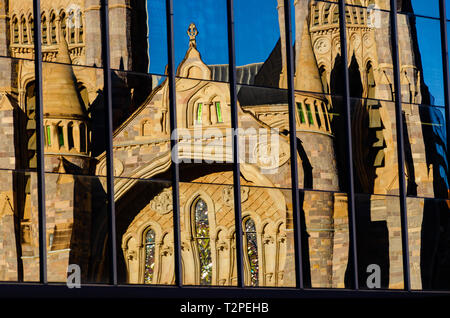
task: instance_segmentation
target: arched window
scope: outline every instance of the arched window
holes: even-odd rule
[[[259,286],[259,280],[258,276],[259,272],[258,249],[257,242],[257,236],[256,229],[254,221],[249,217],[244,224],[244,232],[246,245],[247,249],[246,250],[248,259],[250,279],[251,286]]]
[[[70,11],[69,16],[69,43],[75,43],[75,23],[76,17],[74,12],[72,11]]]
[[[199,198],[195,203],[193,213],[194,219],[193,230],[193,234],[197,249],[199,257],[199,261],[200,285],[210,285],[212,281],[212,260],[211,255],[210,236],[209,229],[208,208],[206,203],[203,199]]]
[[[329,127],[327,118],[328,114],[326,110],[326,107],[324,103],[321,104],[322,110],[322,111],[324,118],[325,126],[327,131],[329,131]]]
[[[149,284],[153,282],[154,271],[155,267],[155,234],[154,230],[150,228],[146,233],[144,237],[145,258],[144,271],[144,282],[145,284]]]
[[[62,36],[66,39],[67,39],[67,28],[66,15],[64,11],[60,14],[61,32]]]
[[[314,14],[313,17],[313,26],[319,25],[319,16],[320,14],[318,6],[314,6],[313,9]]]
[[[326,3],[324,6],[324,13],[323,20],[323,24],[328,24],[329,22],[330,11],[331,3]]]
[[[50,40],[51,44],[55,44],[57,43],[56,26],[56,18],[55,14],[52,14],[50,22],[50,35],[51,33]]]
[[[24,44],[28,44],[28,36],[27,23],[25,17],[22,17],[21,21],[22,37],[22,41]]]
[[[297,105],[297,110],[299,115],[299,119],[301,124],[305,124],[306,122],[305,117],[302,106],[302,103],[298,102],[296,103]]]
[[[78,21],[79,25],[78,38],[78,43],[83,43],[84,29],[83,20],[83,16],[81,12],[79,12]]]
[[[318,126],[319,129],[322,125],[319,112],[317,104],[315,104],[314,107],[316,117],[316,121]]]
[[[69,150],[73,148],[74,148],[74,144],[73,131],[73,124],[71,121],[68,125],[68,148]]]
[[[202,111],[203,105],[202,103],[198,103],[197,107],[196,118],[195,123],[200,124],[202,123]]]
[[[19,42],[19,26],[17,18],[14,18],[13,23],[13,42],[14,44],[18,44]]]
[[[86,138],[87,134],[86,129],[86,125],[82,123],[79,127],[80,135],[80,152],[87,152],[87,147]]]
[[[48,43],[47,36],[47,20],[45,14],[42,18],[42,24],[41,28],[42,34],[42,42],[43,44],[47,44]]]
[[[64,146],[64,138],[63,127],[58,125],[57,127],[57,131],[58,141],[60,147]]]
[[[221,106],[220,102],[217,102],[215,103],[217,115],[217,122],[219,123],[223,123],[223,119],[222,114]]]
[[[33,43],[34,39],[34,21],[32,16],[29,16],[28,21],[28,27],[30,31],[30,43]]]

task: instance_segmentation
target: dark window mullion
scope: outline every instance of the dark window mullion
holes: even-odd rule
[[[391,27],[390,31],[392,51],[393,70],[394,82],[395,108],[397,139],[397,143],[399,186],[401,227],[403,260],[403,277],[405,290],[410,291],[411,289],[410,278],[409,255],[408,230],[407,214],[406,195],[405,170],[404,134],[403,127],[402,103],[400,75],[399,53],[398,42],[397,4],[397,0],[390,0],[390,5],[391,9],[390,14],[390,23]]]
[[[109,17],[109,13],[108,0],[102,0],[101,5],[102,58],[103,66],[103,74],[104,86],[103,97],[105,112],[105,133],[107,173],[107,200],[108,222],[108,228],[109,232],[108,239],[108,250],[110,270],[109,274],[110,284],[117,285],[117,258],[116,235],[115,204],[114,197],[113,148],[112,131],[113,127],[112,122],[112,93],[110,61]]]
[[[179,188],[179,170],[177,144],[178,142],[178,135],[176,131],[177,127],[176,104],[175,70],[174,47],[173,18],[173,0],[166,0],[167,45],[168,47],[168,75],[169,97],[170,128],[171,130],[171,146],[172,162],[171,166],[172,180],[173,214],[174,255],[175,285],[182,288],[182,274],[180,229]]]
[[[232,136],[233,140],[232,144],[233,156],[233,179],[235,222],[235,227],[236,237],[235,241],[236,247],[237,283],[238,287],[244,287],[243,251],[242,226],[241,197],[240,170],[239,152],[238,115],[237,100],[236,77],[235,43],[234,22],[234,0],[227,0],[227,15],[228,37],[229,72],[231,113],[231,127],[233,131]]]
[[[285,30],[286,52],[286,61],[288,96],[290,143],[291,172],[292,202],[293,216],[294,238],[295,260],[296,284],[296,288],[303,289],[304,287],[303,273],[302,244],[301,230],[302,226],[300,218],[300,199],[298,185],[298,165],[297,158],[296,113],[297,109],[295,101],[294,88],[294,66],[292,40],[292,28],[290,2],[289,0],[284,0]]]
[[[341,52],[342,60],[342,70],[344,85],[343,108],[345,112],[345,118],[346,130],[345,132],[346,142],[348,181],[348,187],[347,191],[349,230],[349,239],[350,243],[349,252],[349,262],[351,266],[353,277],[353,288],[357,290],[359,289],[358,269],[357,250],[356,231],[355,208],[355,203],[353,157],[352,140],[351,117],[350,83],[349,78],[347,46],[346,19],[346,6],[344,0],[339,0],[339,11]]]
[[[34,40],[35,54],[34,58],[35,68],[35,87],[36,105],[35,109],[36,131],[37,172],[38,210],[39,242],[39,267],[40,283],[47,284],[47,254],[46,231],[45,193],[45,176],[44,153],[44,132],[43,119],[42,74],[42,60],[41,25],[40,0],[33,0],[34,28]]]

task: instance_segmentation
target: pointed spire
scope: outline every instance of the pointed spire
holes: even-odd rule
[[[320,93],[323,93],[323,89],[321,80],[316,59],[313,51],[310,34],[308,26],[308,23],[304,23],[301,42],[301,48],[299,54],[295,82],[295,89],[297,90]]]
[[[43,89],[44,111],[44,116],[51,117],[62,117],[67,118],[84,117],[84,108],[78,95],[75,76],[73,72],[68,46],[64,37],[60,37],[59,41],[57,57],[55,63],[49,63],[47,62],[43,64]]]

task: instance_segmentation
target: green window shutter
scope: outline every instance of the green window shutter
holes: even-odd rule
[[[306,123],[305,118],[302,107],[302,104],[301,103],[297,103],[297,109],[299,114],[300,122],[301,123],[303,124]]]
[[[47,138],[47,145],[50,146],[51,146],[51,130],[50,126],[46,126]]]
[[[197,123],[201,123],[202,121],[202,103],[200,103],[198,104],[197,113]]]
[[[223,122],[221,110],[221,107],[220,102],[216,102],[216,106],[217,116],[218,122],[221,123]]]
[[[313,118],[310,106],[309,104],[305,104],[308,118],[309,125],[313,125],[314,124],[313,119]]]

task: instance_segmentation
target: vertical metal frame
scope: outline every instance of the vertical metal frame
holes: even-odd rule
[[[449,169],[448,167],[450,162],[450,142],[450,85],[449,63],[448,48],[448,41],[446,4],[446,0],[439,0],[440,14],[440,21],[441,41],[442,59],[444,79],[444,88],[445,110],[446,132],[446,142],[447,150],[446,154],[447,162],[447,179],[449,174]]]
[[[171,169],[172,193],[173,201],[173,224],[174,246],[174,255],[175,285],[179,287],[183,286],[182,277],[181,248],[180,230],[179,189],[179,175],[178,152],[177,144],[178,144],[177,122],[176,101],[176,84],[175,71],[174,48],[174,42],[173,21],[174,17],[173,8],[173,0],[166,0],[166,12],[167,34],[168,56],[168,74],[169,96],[170,130],[171,128],[171,156],[172,160]]]
[[[105,124],[106,159],[107,175],[107,198],[108,228],[109,232],[108,239],[109,271],[109,283],[113,285],[117,285],[117,252],[116,229],[115,211],[114,188],[113,146],[112,133],[113,126],[112,121],[112,85],[110,62],[110,50],[109,27],[109,11],[108,0],[101,0],[101,25],[103,74],[104,85],[103,96],[104,94]]]
[[[348,63],[347,44],[347,35],[345,11],[346,9],[345,0],[339,0],[340,40],[342,63],[342,70],[344,85],[344,94],[343,96],[345,124],[346,147],[347,155],[348,185],[347,191],[349,231],[349,239],[350,243],[349,254],[349,262],[352,267],[353,289],[359,289],[358,265],[356,233],[355,206],[354,176],[353,157],[352,131],[351,126],[351,104]]]
[[[36,112],[35,116],[36,126],[36,141],[37,163],[37,181],[38,203],[38,216],[39,238],[39,273],[40,281],[43,285],[48,283],[47,276],[47,257],[46,222],[45,191],[45,172],[44,149],[43,112],[43,104],[42,85],[43,81],[42,74],[42,64],[41,23],[40,0],[33,0],[34,30],[34,40],[35,54],[34,58],[35,68],[35,83],[36,105]]]
[[[293,56],[292,33],[292,28],[290,2],[289,0],[284,0],[285,30],[286,54],[286,63],[288,95],[289,127],[290,135],[289,133],[291,161],[292,200],[293,214],[294,238],[295,260],[296,282],[296,288],[303,289],[304,285],[302,254],[301,221],[300,216],[300,203],[298,183],[298,172],[296,123],[295,114],[296,110],[294,86],[294,63]]]
[[[243,251],[242,224],[241,201],[240,167],[239,148],[239,134],[237,98],[236,79],[235,43],[234,22],[234,0],[227,0],[227,18],[228,40],[229,70],[231,114],[232,135],[233,165],[233,180],[235,223],[235,229],[236,237],[235,241],[236,247],[237,284],[238,287],[244,287]]]
[[[409,255],[408,229],[406,195],[405,168],[404,135],[403,126],[402,98],[401,93],[400,70],[399,56],[398,39],[397,3],[397,0],[390,0],[390,29],[393,67],[395,103],[395,110],[397,137],[397,145],[399,185],[400,212],[401,214],[401,228],[403,260],[403,272],[404,286],[405,290],[410,291],[411,289],[410,278]]]

